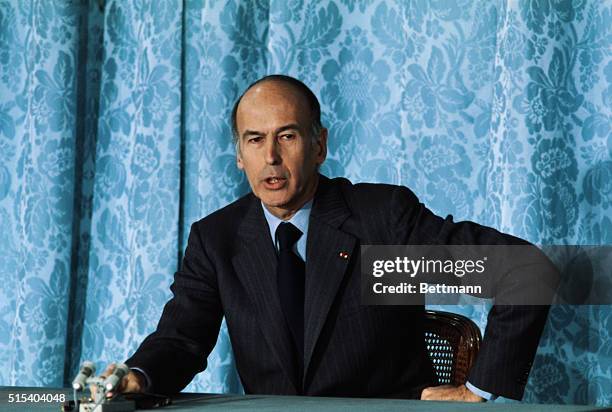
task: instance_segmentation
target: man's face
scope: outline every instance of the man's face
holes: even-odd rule
[[[318,142],[313,143],[310,134],[310,112],[305,99],[289,86],[279,82],[270,81],[256,85],[243,96],[236,114],[236,124],[239,137],[237,156],[237,164],[240,169],[244,170],[254,193],[274,215],[282,219],[288,219],[305,203],[313,197],[318,183],[317,165],[325,161],[327,132],[324,128]]]

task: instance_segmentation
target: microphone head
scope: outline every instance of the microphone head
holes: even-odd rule
[[[126,364],[122,363],[117,363],[115,369],[113,373],[121,376],[121,377],[125,376],[129,373],[130,369],[129,368]]]
[[[103,384],[106,391],[110,391],[114,390],[121,381],[129,372],[129,367],[122,363],[118,363],[115,367],[111,375],[106,378]]]
[[[72,385],[73,389],[79,391],[83,390],[86,384],[86,379],[95,374],[96,368],[94,363],[90,361],[84,361],[81,366],[79,372],[73,381]]]
[[[90,376],[95,375],[96,369],[96,368],[95,364],[91,361],[84,361],[81,366],[81,370],[83,370],[86,368],[90,370],[91,372],[87,375]]]

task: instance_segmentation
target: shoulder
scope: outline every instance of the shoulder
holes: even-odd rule
[[[354,184],[345,178],[330,179],[329,183],[340,191],[349,208],[354,211],[371,211],[383,209],[389,212],[396,208],[409,207],[413,207],[419,204],[418,198],[408,187],[396,185],[377,183],[358,183]]]
[[[208,238],[223,238],[236,231],[240,223],[247,212],[252,206],[254,201],[258,199],[250,192],[248,194],[221,208],[213,212],[192,224],[192,230]]]
[[[338,219],[342,219],[342,229],[347,232],[359,238],[364,242],[374,244],[385,243],[392,244],[401,243],[400,239],[405,238],[404,234],[411,229],[414,219],[421,207],[415,195],[406,187],[397,185],[373,183],[360,183],[354,184],[343,178],[325,180],[325,189],[322,193],[321,205],[327,207],[319,206],[319,210],[327,210],[327,216],[334,216]],[[324,216],[326,212],[318,212]]]

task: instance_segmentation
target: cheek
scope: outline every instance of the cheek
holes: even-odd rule
[[[258,168],[258,164],[257,159],[253,156],[249,154],[242,154],[241,158],[238,160],[238,164],[241,169],[249,176],[254,175]]]
[[[315,173],[317,162],[314,153],[308,152],[301,159],[299,170],[302,180],[307,180]]]

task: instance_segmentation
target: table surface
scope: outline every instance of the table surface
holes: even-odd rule
[[[554,405],[548,404],[494,403],[470,404],[455,402],[443,402],[388,399],[303,397],[259,395],[226,395],[204,394],[179,394],[174,400],[172,405],[162,408],[154,409],[160,411],[255,411],[331,411],[362,412],[379,411],[389,412],[398,411],[487,411],[501,412],[544,411],[566,412],[575,411],[595,411],[612,410],[612,408],[604,408],[587,405]],[[42,395],[64,393],[68,399],[72,399],[72,391],[68,389],[38,388],[8,387],[0,387],[0,410],[4,412],[21,411],[59,411],[61,404],[56,402],[29,402],[9,403],[9,394],[37,394]]]

